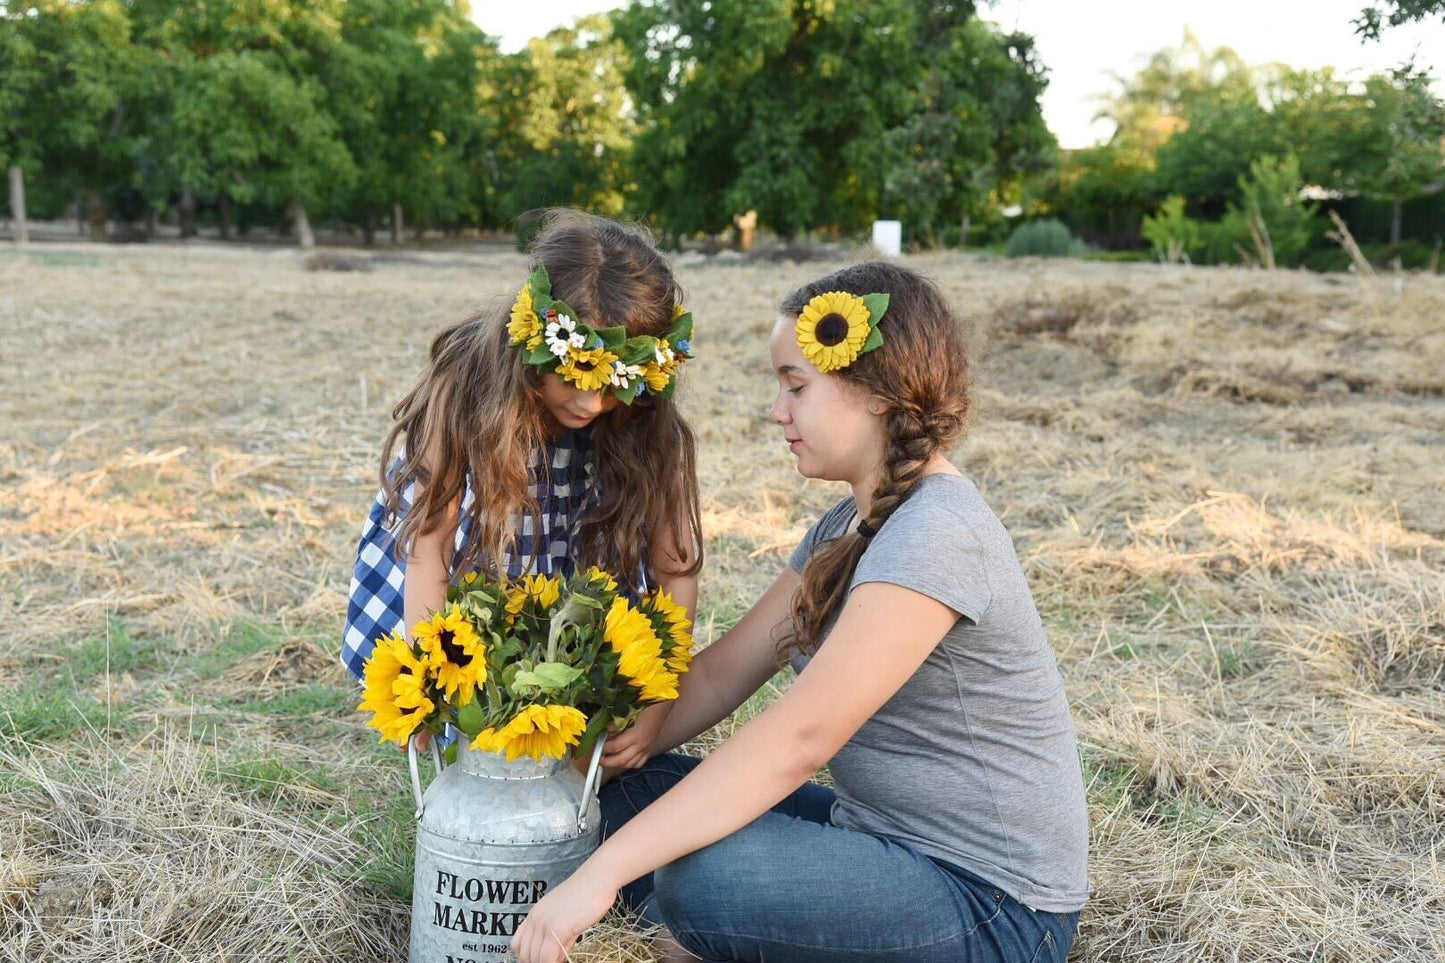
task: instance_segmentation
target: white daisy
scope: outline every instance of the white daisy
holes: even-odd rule
[[[642,376],[642,367],[638,365],[626,365],[619,361],[615,361],[613,366],[613,370],[610,377],[610,383],[615,387],[625,390],[629,387],[631,380]]]

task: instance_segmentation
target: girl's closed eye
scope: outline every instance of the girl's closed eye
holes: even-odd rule
[[[800,394],[804,386],[800,385],[787,389],[790,393],[796,395]]]

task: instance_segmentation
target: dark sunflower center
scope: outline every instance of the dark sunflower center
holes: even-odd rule
[[[438,638],[441,646],[448,660],[454,664],[464,667],[470,663],[471,657],[456,641],[454,632],[448,629],[440,632]]]
[[[579,360],[574,362],[574,367],[583,371],[592,371],[596,367],[595,362]]]
[[[829,347],[842,343],[846,339],[849,328],[847,320],[839,314],[834,313],[826,316],[819,321],[815,330],[815,335],[818,342]]]

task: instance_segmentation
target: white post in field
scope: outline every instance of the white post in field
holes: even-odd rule
[[[873,245],[885,256],[896,257],[901,254],[901,222],[896,220],[878,220],[873,223],[872,240]]]

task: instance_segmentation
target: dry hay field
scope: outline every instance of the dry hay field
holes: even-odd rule
[[[955,455],[1011,529],[1066,677],[1089,784],[1094,886],[1073,959],[1095,961],[1424,961],[1445,959],[1445,278],[1378,279],[1127,264],[987,260],[950,253],[907,260],[934,277],[977,326],[977,421]],[[411,812],[401,756],[365,731],[337,653],[350,567],[391,406],[417,371],[431,332],[473,308],[511,297],[525,261],[510,250],[389,254],[365,272],[308,271],[300,253],[200,246],[135,248],[50,245],[0,253],[0,952],[4,960],[402,960],[409,908]],[[704,645],[738,618],[839,488],[800,480],[766,413],[771,387],[764,340],[780,295],[833,265],[683,260],[678,267],[699,320],[699,359],[684,378],[684,405],[700,436],[708,559],[697,635]],[[574,952],[577,960],[652,960],[646,941],[612,917]],[[703,750],[788,684],[782,676],[692,749]]]

